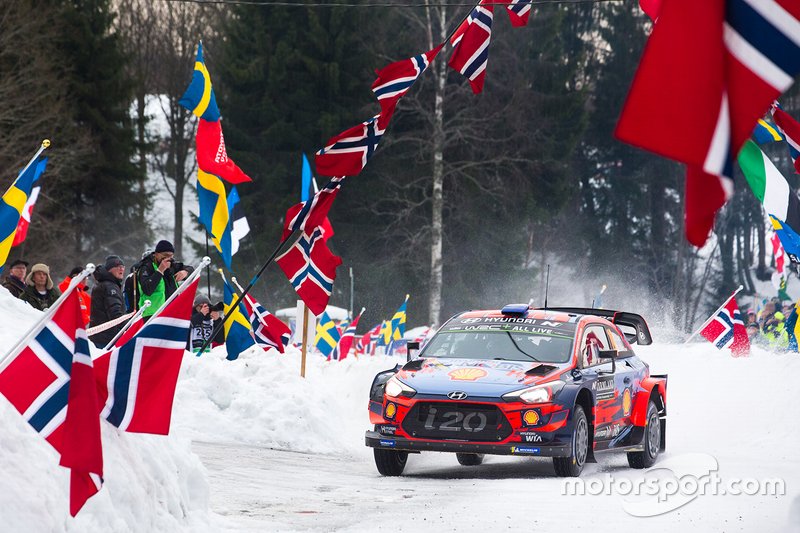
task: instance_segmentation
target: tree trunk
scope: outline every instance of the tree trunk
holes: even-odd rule
[[[447,72],[447,66],[444,61],[434,62],[435,72],[435,94],[433,150],[432,197],[431,242],[431,261],[429,307],[429,323],[433,328],[439,325],[442,303],[443,271],[442,257],[443,231],[443,190],[444,168],[443,152],[444,148],[444,95]],[[440,6],[438,11],[439,19],[439,26],[442,42],[446,37],[446,10],[445,6]]]

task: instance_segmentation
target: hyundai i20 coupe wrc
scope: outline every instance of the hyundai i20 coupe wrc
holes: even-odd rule
[[[374,429],[366,432],[366,445],[373,448],[376,467],[382,475],[397,476],[403,473],[409,453],[427,451],[454,452],[460,465],[480,465],[485,454],[552,457],[557,476],[579,476],[587,462],[596,462],[595,455],[608,451],[626,451],[630,467],[643,469],[654,464],[660,451],[665,450],[667,375],[650,375],[649,366],[635,354],[630,344],[652,344],[649,328],[642,317],[633,313],[581,308],[531,308],[524,304],[512,304],[498,310],[464,312],[448,320],[413,359],[411,351],[420,348],[410,343],[408,363],[377,374],[370,389],[369,416]]]

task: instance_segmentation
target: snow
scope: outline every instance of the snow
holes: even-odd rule
[[[5,531],[150,531],[154,530],[371,531],[383,523],[399,531],[481,531],[524,527],[537,530],[617,531],[644,528],[649,531],[689,530],[763,533],[800,530],[800,463],[796,459],[800,430],[795,411],[796,393],[790,380],[800,372],[800,355],[772,353],[756,347],[751,357],[735,358],[705,342],[680,345],[664,331],[654,330],[656,345],[635,348],[655,374],[669,373],[667,447],[658,464],[678,471],[694,458],[713,461],[722,480],[753,479],[761,482],[778,477],[785,482],[785,495],[701,495],[672,512],[645,518],[632,516],[624,510],[637,500],[618,493],[565,495],[564,480],[555,477],[549,458],[490,457],[479,467],[461,467],[451,454],[425,453],[411,456],[402,478],[382,478],[374,468],[371,449],[364,447],[364,431],[369,428],[366,400],[373,375],[404,360],[380,355],[330,362],[309,353],[305,379],[300,377],[300,351],[290,347],[285,354],[253,348],[244,352],[237,361],[225,361],[222,347],[199,357],[186,353],[177,390],[172,432],[169,437],[127,434],[103,423],[106,484],[74,520],[68,516],[67,471],[57,465],[57,456],[4,399],[0,399],[0,517]],[[39,314],[0,289],[0,344],[10,347]],[[581,479],[587,483],[612,478],[637,482],[655,473],[630,469],[623,454],[603,454],[585,469]]]
[[[0,528],[4,531],[101,531],[208,530],[211,517],[209,510],[209,487],[205,468],[191,449],[190,440],[174,436],[167,437],[124,433],[105,422],[101,423],[104,455],[104,485],[100,492],[88,501],[76,518],[69,517],[69,470],[58,466],[58,456],[54,449],[31,428],[5,398],[0,396],[0,507]],[[0,289],[0,346],[10,349],[42,314],[9,294],[6,289]]]

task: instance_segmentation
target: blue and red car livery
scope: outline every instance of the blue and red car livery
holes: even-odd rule
[[[552,457],[557,475],[578,476],[587,462],[596,462],[595,454],[611,450],[627,452],[630,466],[641,469],[652,465],[665,446],[667,376],[651,375],[647,364],[634,353],[631,343],[650,344],[652,340],[645,319],[633,313],[581,308],[533,309],[519,303],[498,310],[462,312],[447,321],[414,359],[376,376],[370,391],[369,414],[374,429],[366,432],[366,445],[373,448],[377,469],[384,475],[401,475],[409,454],[425,451],[455,452],[461,465],[480,465],[484,454],[539,456]]]

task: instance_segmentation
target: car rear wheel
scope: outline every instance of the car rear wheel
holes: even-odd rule
[[[554,457],[553,461],[556,474],[560,477],[578,477],[581,473],[585,464],[588,454],[589,438],[589,428],[587,419],[581,406],[576,405],[574,409],[574,419],[572,441],[572,448],[570,456],[566,457]]]
[[[654,402],[651,400],[648,405],[647,416],[647,423],[645,427],[644,444],[644,450],[640,452],[628,452],[627,456],[630,467],[638,469],[648,468],[655,464],[657,458],[660,450],[661,436],[661,425],[657,408]]]
[[[379,473],[385,476],[397,476],[401,475],[406,465],[408,456],[408,452],[401,451],[387,450],[379,448],[373,448],[375,464]]]
[[[477,466],[482,464],[484,456],[483,454],[460,453],[456,453],[457,461],[458,459],[459,464],[466,466]]]

